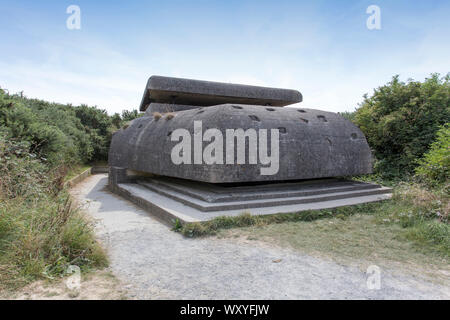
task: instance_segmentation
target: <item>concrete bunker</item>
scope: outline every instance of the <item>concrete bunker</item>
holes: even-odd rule
[[[332,205],[345,205],[345,201],[331,203],[331,201],[353,198],[348,204],[380,200],[389,196],[390,190],[377,185],[363,184],[337,178],[372,173],[372,159],[371,152],[363,133],[351,122],[337,114],[313,109],[285,107],[303,101],[300,92],[293,90],[154,76],[147,81],[140,107],[145,114],[114,134],[109,152],[110,182],[111,189],[130,198],[136,197],[136,193],[141,194],[135,202],[145,201],[152,210],[164,212],[165,218],[173,216],[185,221],[196,221],[207,220],[221,213],[233,215],[241,209],[252,209],[255,214],[298,211],[311,207],[311,203],[322,203],[324,207]],[[187,161],[173,161],[173,151],[182,140],[173,138],[175,133],[189,133],[189,147],[179,148],[181,157]],[[239,130],[245,134],[243,147],[236,142],[231,151],[230,140],[225,139],[230,130]],[[266,160],[277,151],[277,170],[271,174],[261,174],[271,164]],[[211,200],[216,193],[228,194],[224,205],[212,204]],[[173,209],[161,209],[159,201],[173,202]],[[180,218],[179,212],[187,209],[193,214]],[[214,161],[205,161],[205,148]],[[274,141],[278,143],[277,150],[270,149]],[[245,193],[244,200],[232,194]],[[273,194],[278,195],[277,200],[269,201]],[[257,140],[258,155],[253,153]],[[288,192],[280,193],[280,188]],[[224,139],[220,144],[219,137]]]

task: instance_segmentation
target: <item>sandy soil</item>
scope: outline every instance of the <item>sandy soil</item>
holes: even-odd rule
[[[51,281],[37,281],[13,293],[7,293],[0,297],[0,299],[35,300],[109,300],[128,299],[126,289],[108,269],[90,273],[81,277],[80,286],[75,288],[72,284],[67,285],[68,278]]]

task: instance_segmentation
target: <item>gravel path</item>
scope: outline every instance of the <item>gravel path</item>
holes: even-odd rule
[[[201,239],[186,239],[144,211],[105,190],[108,175],[100,174],[90,177],[73,188],[72,193],[83,205],[87,212],[97,220],[97,233],[107,249],[110,257],[112,272],[125,284],[131,296],[140,299],[450,299],[450,289],[445,287],[408,276],[397,276],[381,271],[381,290],[368,290],[367,285],[367,275],[356,268],[340,265],[286,249],[272,248],[257,242],[243,243],[233,239],[218,239],[213,237]],[[277,259],[281,259],[280,263],[274,263]]]

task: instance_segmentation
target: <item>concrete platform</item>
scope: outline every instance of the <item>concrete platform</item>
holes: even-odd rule
[[[340,179],[324,179],[309,181],[239,186],[217,185],[160,177],[156,178],[139,179],[131,183],[110,184],[111,190],[170,223],[176,218],[183,222],[193,222],[206,221],[219,216],[236,216],[244,212],[254,215],[263,215],[298,212],[308,210],[325,209],[390,199],[392,190],[378,185]]]

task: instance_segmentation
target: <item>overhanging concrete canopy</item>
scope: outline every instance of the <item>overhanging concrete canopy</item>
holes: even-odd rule
[[[280,107],[301,102],[303,97],[300,92],[295,90],[236,84],[197,80],[159,76],[151,76],[147,83],[140,106],[140,111],[145,111],[150,103],[158,103],[184,105],[209,106],[229,103],[273,106]]]

